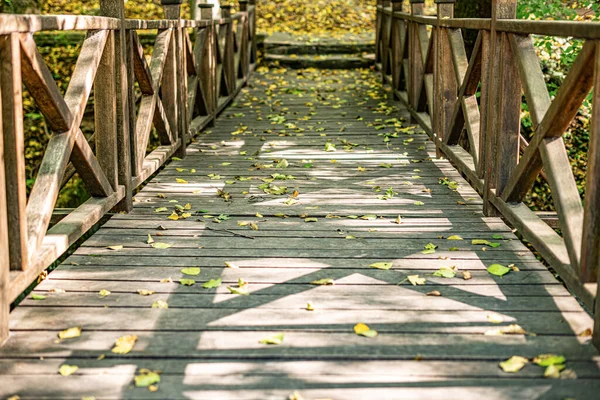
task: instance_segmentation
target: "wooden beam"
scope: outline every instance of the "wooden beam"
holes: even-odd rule
[[[7,211],[6,191],[4,145],[3,134],[3,122],[0,117],[0,347],[8,337],[9,333],[9,320],[10,302],[8,293],[9,289],[9,276],[10,272],[9,257],[9,235]],[[0,60],[3,60],[4,55],[2,49],[3,48],[2,39],[0,39]],[[2,97],[3,85],[0,84],[0,112],[2,109]],[[2,82],[0,74],[0,83]]]
[[[588,160],[586,169],[585,204],[581,258],[579,269],[579,276],[582,282],[597,282],[600,268],[600,46],[596,46],[596,53],[594,57],[594,89],[592,101],[592,114],[588,148]],[[595,339],[596,347],[600,346],[600,298],[597,294],[597,304],[595,310]]]
[[[5,180],[2,190],[6,190],[6,202],[7,224],[10,240],[9,250],[10,270],[24,270],[29,262],[27,246],[26,181],[24,149],[23,115],[20,48],[18,33],[4,36],[0,36],[0,84],[2,88],[1,95],[1,118],[3,122],[4,162]]]

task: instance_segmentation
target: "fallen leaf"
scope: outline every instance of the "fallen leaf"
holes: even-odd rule
[[[453,278],[455,277],[457,272],[455,268],[449,267],[441,267],[441,268],[434,272],[432,276],[447,278]]]
[[[472,279],[472,276],[470,272],[468,271],[462,271],[462,275],[464,280],[468,280]]]
[[[553,365],[555,365],[564,364],[566,361],[565,357],[561,355],[551,354],[540,354],[533,359],[533,362],[538,365],[543,367],[547,367]]]
[[[525,365],[529,363],[529,359],[519,356],[514,356],[504,361],[499,363],[500,368],[505,372],[510,373],[515,373],[522,369]]]
[[[61,339],[67,339],[76,338],[81,336],[82,329],[83,328],[75,326],[77,327],[72,327],[64,330],[58,333],[58,337]]]
[[[488,272],[493,275],[497,276],[501,276],[505,275],[511,271],[511,269],[502,265],[498,264],[491,264],[487,269]]]
[[[180,178],[176,178],[176,182],[182,184],[186,184],[189,182],[185,180]]]
[[[99,295],[101,299],[102,298],[106,297],[111,294],[111,291],[110,291],[106,289],[103,289],[99,291]]]
[[[419,206],[424,206],[424,203],[420,201],[417,201],[413,203],[414,205]]]
[[[239,268],[236,265],[228,262],[225,262],[225,266],[229,268]]]
[[[32,299],[35,300],[39,301],[47,299],[46,298],[46,296],[38,294],[34,294],[36,293],[32,294]]]
[[[358,335],[367,337],[372,338],[378,335],[378,331],[370,329],[369,326],[363,323],[359,323],[354,326],[354,332]]]
[[[334,285],[334,279],[330,278],[325,278],[321,279],[310,282],[310,284],[317,285]]]
[[[192,276],[196,276],[200,274],[201,269],[197,267],[192,267],[188,268],[185,268],[181,270],[182,273],[186,275]]]
[[[503,317],[497,314],[488,314],[487,316],[487,320],[492,323],[497,324],[504,322]]]
[[[137,289],[137,293],[143,296],[147,296],[155,294],[155,291],[148,290],[142,289]]]
[[[119,354],[128,354],[133,348],[135,344],[138,339],[138,335],[126,335],[117,339],[114,346],[111,351],[112,353]]]
[[[480,239],[473,239],[471,242],[472,245],[490,245],[490,242],[488,240]]]
[[[561,377],[561,371],[565,369],[566,366],[564,364],[560,364],[558,365],[550,365],[545,369],[544,373],[544,377],[546,378],[553,379],[557,379]]]
[[[151,244],[154,243],[154,239],[152,238],[150,234],[148,234],[148,237],[146,242],[147,244]]]
[[[171,247],[172,245],[170,244],[158,242],[156,242],[151,244],[152,247],[158,249],[167,249]]]
[[[168,304],[166,301],[162,300],[158,300],[152,304],[152,308],[164,309],[168,309]]]
[[[222,279],[220,278],[217,279],[211,279],[207,282],[203,284],[203,287],[208,289],[220,287],[222,283]]]
[[[465,240],[460,236],[456,235],[452,235],[447,238],[447,240]]]
[[[194,279],[180,279],[179,281],[181,285],[187,286],[191,286],[195,284],[196,283]]]
[[[160,208],[156,208],[154,211],[158,213],[160,212],[164,212],[168,210],[167,207],[158,207]]]
[[[160,382],[160,377],[157,372],[151,371],[145,369],[141,369],[139,375],[134,376],[135,387],[148,387],[155,384]]]
[[[441,293],[439,291],[435,290],[433,291],[431,291],[425,294],[428,296],[441,296]]]
[[[318,222],[318,219],[313,217],[308,217],[310,218],[306,218],[305,217],[304,222],[310,223],[308,222]]]
[[[414,286],[419,285],[424,285],[426,281],[426,279],[424,278],[420,278],[419,275],[411,275],[407,277],[408,281]]]
[[[237,287],[227,286],[227,288],[232,294],[243,295],[248,295],[250,294],[247,289],[247,286],[245,285],[242,287]]]
[[[284,339],[284,333],[278,333],[269,336],[263,339],[259,340],[259,343],[263,344],[272,345],[278,345],[282,343]]]
[[[124,246],[122,245],[110,245],[112,246],[107,246],[108,249],[113,250],[120,250],[124,248]]]
[[[60,366],[59,371],[58,371],[60,375],[65,376],[69,376],[73,374],[77,371],[78,371],[79,367],[75,365],[70,365],[64,364]]]
[[[372,268],[380,269],[384,270],[388,270],[392,267],[393,263],[391,262],[375,262],[377,263],[370,264],[369,267]]]
[[[394,221],[394,223],[399,224],[403,223],[402,222],[401,216],[399,214],[398,216]]]
[[[315,309],[312,303],[312,302],[308,301],[310,302],[307,302],[306,309],[308,311],[314,311]]]

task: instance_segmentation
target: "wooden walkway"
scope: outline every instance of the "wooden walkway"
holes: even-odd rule
[[[378,76],[371,71],[290,71],[259,68],[246,92],[220,116],[217,126],[188,147],[186,159],[173,161],[137,194],[133,213],[114,216],[32,292],[47,297],[40,301],[28,296],[11,314],[11,336],[0,352],[0,399],[19,394],[21,399],[79,399],[87,395],[100,399],[286,399],[296,391],[305,399],[530,399],[597,398],[600,388],[599,356],[585,331],[592,328],[592,318],[500,219],[483,217],[480,197],[447,161],[435,159],[435,148],[421,131],[395,119],[408,115],[385,99]],[[544,368],[531,363],[515,374],[503,373],[497,364],[516,354],[530,359],[546,352],[566,356],[567,379],[543,379]],[[144,369],[161,371],[157,391],[134,387],[134,376]],[[122,356],[111,352],[117,337],[134,334],[139,338],[132,351]],[[500,278],[487,272],[485,268],[495,263],[519,268]],[[352,329],[361,322],[380,332],[375,338],[360,337]],[[83,327],[80,338],[57,340],[59,331],[76,326]],[[264,345],[258,341],[283,331],[284,339],[280,345]],[[80,367],[74,374],[63,378],[57,372],[63,363]],[[442,267],[457,267],[456,278],[433,276]],[[516,323],[528,334],[497,334]],[[376,262],[394,262],[389,271],[369,267]],[[206,290],[203,283],[221,278],[222,286]],[[200,267],[198,276],[183,275],[182,268]],[[413,286],[406,278],[417,274],[426,284]],[[311,285],[311,281],[332,279],[335,285]],[[159,299],[168,303],[168,309],[151,308]],[[500,246],[472,244],[473,239],[487,240]],[[180,285],[179,279],[195,279],[193,286]],[[249,296],[232,294],[228,288],[250,292]],[[429,243],[437,246],[434,252],[423,252]],[[238,278],[249,283],[238,289]],[[145,297],[138,290],[156,292]],[[173,212],[182,219],[168,219]],[[101,289],[112,293],[102,298]],[[456,235],[465,240],[447,240]],[[310,301],[315,310],[305,310]]]

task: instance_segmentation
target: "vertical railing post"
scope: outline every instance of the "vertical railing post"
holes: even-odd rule
[[[198,77],[200,78],[205,84],[208,106],[208,110],[211,116],[211,121],[208,126],[213,126],[215,121],[218,98],[216,91],[216,58],[215,45],[216,35],[213,17],[213,4],[203,3],[198,5],[200,12],[200,16],[201,20],[208,21],[210,22],[210,26],[206,28],[207,32],[206,40],[208,46],[204,55],[203,53],[202,62],[204,67],[203,70],[208,72]]]
[[[248,1],[249,0],[238,0],[240,11],[246,13],[243,23],[242,34],[240,46],[240,62],[242,66],[243,76],[246,83],[247,81],[249,68],[250,64],[249,59],[249,42],[250,38],[249,29]]]
[[[489,200],[495,188],[495,196],[500,196],[510,175],[518,163],[519,151],[520,121],[521,97],[522,90],[516,62],[506,33],[496,31],[496,21],[500,19],[512,19],[516,17],[517,0],[492,0],[492,15],[487,87],[485,91],[487,95],[487,123],[485,135],[485,157],[486,163],[484,173],[484,213],[489,216],[497,216],[497,212]]]
[[[452,117],[457,97],[458,87],[453,67],[452,52],[449,41],[447,28],[440,26],[443,19],[454,18],[454,6],[455,0],[435,0],[437,7],[437,13],[438,25],[436,35],[436,61],[435,76],[438,82],[435,86],[434,115],[434,132],[436,136],[436,145],[439,155],[439,142],[444,142]]]
[[[185,83],[187,80],[182,67],[185,65],[182,59],[184,55],[182,43],[182,30],[178,25],[172,28],[173,37],[169,45],[169,49],[165,65],[161,90],[163,102],[171,130],[174,141],[179,141],[179,145],[175,153],[177,157],[184,158],[186,153],[187,135],[186,100],[182,95],[184,90],[187,86]],[[165,19],[180,21],[180,11],[182,0],[160,0],[164,10]]]
[[[402,77],[401,76],[401,66],[403,61],[401,32],[404,28],[404,21],[392,15],[391,40],[391,45],[392,49],[391,53],[392,59],[392,92],[394,100],[400,100],[396,92],[400,90]],[[392,12],[399,12],[403,11],[403,0],[392,0]]]
[[[25,270],[30,260],[29,259],[26,206],[26,175],[25,170],[22,90],[21,71],[21,58],[19,38],[18,32],[0,36],[0,81],[2,101],[1,118],[3,122],[4,162],[8,229],[10,239],[9,248],[9,261],[11,270]]]
[[[383,7],[383,0],[377,0],[376,19],[376,50],[375,61],[377,65],[382,63],[382,53],[381,49],[382,45],[382,39],[381,32],[382,34],[383,16],[383,10],[379,7]]]
[[[235,91],[236,85],[234,66],[234,43],[233,22],[231,19],[228,23],[220,28],[221,29],[226,28],[225,52],[224,50],[223,70],[228,84],[228,96],[232,96]],[[230,19],[232,15],[231,13],[232,5],[221,5],[222,18],[226,18]]]
[[[113,59],[114,65],[115,98],[114,96],[116,111],[117,176],[118,184],[124,186],[125,190],[125,196],[121,202],[115,207],[115,211],[131,211],[132,207],[131,162],[131,136],[135,131],[132,126],[134,122],[131,117],[131,109],[135,110],[135,105],[129,103],[129,86],[127,65],[129,60],[127,56],[126,35],[124,11],[124,0],[100,0],[100,11],[103,16],[121,19],[121,29],[114,36],[114,55]]]
[[[9,284],[10,282],[9,251],[8,231],[7,218],[6,187],[4,161],[3,126],[2,118],[0,118],[0,347],[7,338],[9,333]],[[2,87],[0,84],[0,110],[2,110]],[[3,62],[0,58],[0,64]]]
[[[408,88],[408,93],[409,103],[414,110],[418,110],[419,95],[422,83],[423,71],[423,64],[419,49],[419,24],[414,22],[410,22],[408,32],[409,54],[409,63],[410,85]],[[423,16],[424,12],[424,0],[410,0],[411,6],[411,15]]]
[[[257,61],[257,52],[256,29],[256,0],[248,0],[248,4],[249,18],[248,20],[249,24],[249,39],[251,42],[251,53],[249,59],[250,64],[253,68]]]
[[[382,33],[383,42],[382,49],[382,66],[381,71],[383,82],[385,82],[388,75],[392,73],[391,62],[390,58],[391,54],[391,37],[392,17],[386,14],[383,14]],[[391,0],[383,0],[383,8],[387,11],[391,10]]]
[[[594,85],[592,111],[592,118],[589,143],[588,162],[586,172],[585,203],[583,236],[580,269],[580,279],[584,282],[598,282],[594,312],[594,322],[593,344],[600,350],[600,230],[600,47],[597,41],[594,60]]]

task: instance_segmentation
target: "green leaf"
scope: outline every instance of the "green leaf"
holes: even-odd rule
[[[505,372],[510,373],[515,373],[522,369],[529,361],[528,359],[520,356],[514,356],[504,361],[499,363],[500,368]]]
[[[384,270],[389,270],[392,266],[393,263],[391,262],[375,262],[377,263],[370,264],[369,267]]]
[[[162,300],[158,300],[152,304],[152,308],[164,309],[168,309],[168,304],[166,301]]]
[[[318,219],[313,217],[308,217],[310,218],[306,218],[305,217],[304,222],[318,222]]]
[[[560,378],[560,372],[566,368],[567,367],[563,364],[560,364],[556,365],[551,365],[545,368],[544,375],[545,378],[556,379]]]
[[[539,355],[533,359],[533,362],[538,365],[543,367],[547,367],[553,365],[555,365],[564,364],[566,361],[565,357],[561,355],[551,354],[541,354]]]
[[[284,333],[277,333],[260,340],[259,343],[263,344],[272,345],[278,345],[282,343],[284,339]]]
[[[160,208],[156,208],[154,211],[158,213],[159,212],[164,212],[168,210],[167,207],[158,207]]]
[[[460,236],[456,235],[452,235],[447,238],[447,240],[465,240]]]
[[[326,143],[324,147],[324,151],[329,152],[335,152],[336,150],[336,148],[334,144],[329,142],[327,143]]]
[[[490,247],[495,248],[500,247],[501,244],[496,242],[490,242],[489,245]]]
[[[46,296],[38,294],[34,294],[36,293],[32,294],[32,299],[35,300],[45,300],[46,298]]]
[[[195,284],[196,283],[194,279],[180,279],[179,281],[181,285],[187,286],[191,286]]]
[[[492,235],[492,238],[494,239],[501,240],[499,239],[504,239],[503,235],[499,234],[494,234],[496,235]]]
[[[369,215],[364,215],[360,217],[360,219],[365,220],[373,220],[377,219],[377,215],[373,214],[367,214]],[[348,218],[352,217],[350,216],[346,217]]]
[[[250,294],[247,289],[247,285],[245,285],[241,287],[234,287],[228,286],[227,288],[232,294],[243,295],[248,295]]]
[[[420,201],[417,201],[413,203],[414,205],[419,206],[424,206],[424,203]]]
[[[433,276],[447,278],[454,278],[456,275],[456,271],[450,268],[445,268],[443,267],[433,273]]]
[[[490,242],[488,240],[480,239],[473,239],[471,243],[473,244],[471,245],[490,245]]]
[[[330,278],[325,278],[321,279],[310,282],[310,284],[315,285],[334,285],[334,279]]]
[[[220,278],[216,279],[211,279],[207,282],[203,284],[203,287],[209,289],[214,288],[218,288],[222,283],[222,279]]]
[[[511,269],[502,265],[498,264],[491,264],[487,269],[488,272],[493,275],[497,276],[501,276],[505,275],[511,271]]]
[[[424,285],[426,281],[426,279],[424,278],[420,278],[419,275],[411,275],[407,277],[408,281],[414,286],[420,285]]]
[[[392,168],[393,165],[389,163],[381,163],[379,166],[379,167],[384,168]]]
[[[155,384],[160,382],[160,377],[157,372],[149,371],[145,370],[142,374],[134,376],[135,387],[147,387]]]
[[[201,269],[197,267],[192,267],[188,268],[185,268],[181,270],[182,273],[186,275],[192,276],[196,276],[200,274]]]

